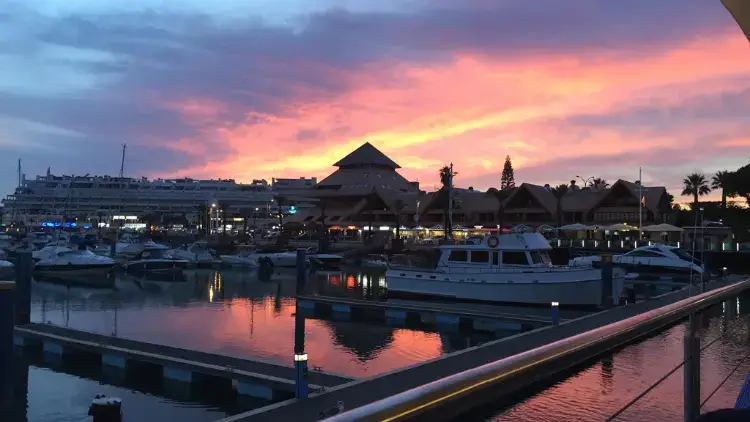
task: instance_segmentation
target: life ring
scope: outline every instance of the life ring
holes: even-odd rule
[[[488,246],[492,248],[496,248],[499,244],[499,239],[498,237],[493,235],[494,236],[490,236],[487,241]]]

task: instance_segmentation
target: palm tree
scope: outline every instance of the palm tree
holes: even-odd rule
[[[601,178],[595,178],[591,181],[591,185],[595,187],[600,186],[604,188],[610,187],[609,186],[609,184],[605,179]]]
[[[439,195],[442,197],[443,201],[444,232],[445,239],[449,238],[452,227],[450,227],[450,219],[449,215],[452,205],[450,199],[449,191],[451,183],[451,169],[449,166],[445,166],[440,169],[439,173],[441,184],[442,185],[439,191]]]
[[[711,190],[705,175],[698,173],[694,173],[687,176],[683,181],[684,187],[681,195],[686,196],[693,196],[693,203],[694,209],[697,209],[697,205],[699,201],[699,196],[707,195]]]
[[[726,210],[727,204],[727,197],[729,196],[726,188],[730,177],[730,173],[725,170],[721,171],[717,171],[712,178],[711,188],[715,190],[721,189],[722,193],[722,208]]]
[[[556,199],[557,227],[561,227],[564,221],[563,214],[562,204],[562,200],[569,190],[568,185],[562,184],[556,187],[551,189],[551,191]]]

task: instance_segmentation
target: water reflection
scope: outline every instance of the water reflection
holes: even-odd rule
[[[275,271],[270,281],[259,281],[252,271],[233,271],[193,270],[187,272],[184,280],[175,281],[126,276],[117,276],[112,288],[91,288],[40,281],[33,283],[32,318],[34,322],[45,322],[98,333],[241,357],[259,359],[292,366],[296,282],[294,269],[281,269]],[[310,358],[310,365],[326,371],[357,377],[382,373],[426,360],[498,337],[473,333],[444,335],[378,324],[315,318],[306,321],[306,350]],[[385,299],[386,287],[383,272],[354,270],[314,273],[307,282],[306,293],[374,300]]]
[[[266,402],[239,407],[226,398],[199,392],[204,401],[199,401],[196,396],[174,397],[166,393],[159,380],[140,380],[108,375],[99,365],[95,366],[57,362],[38,356],[16,355],[13,370],[13,399],[11,412],[3,414],[9,422],[48,422],[89,421],[87,413],[91,400],[98,393],[122,398],[125,420],[143,421],[167,418],[188,422],[209,422],[252,408],[256,408]]]
[[[461,420],[519,421],[601,421],[608,417],[682,361],[685,324],[680,324],[645,341],[628,346],[540,392],[532,392],[530,396],[522,397],[519,403],[510,407],[480,410]],[[732,311],[728,312],[726,306],[719,305],[707,310],[703,316],[699,334],[703,345],[719,337],[718,341],[704,351],[701,363],[701,396],[704,400],[740,362],[748,351],[750,343],[750,296],[745,295],[731,301]],[[617,421],[650,422],[682,419],[683,382],[682,371],[677,372],[619,417]],[[740,367],[706,404],[703,412],[732,406],[750,368],[750,361],[743,361]]]

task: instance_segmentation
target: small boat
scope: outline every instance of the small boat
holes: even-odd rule
[[[146,246],[136,253],[128,256],[123,264],[124,269],[128,272],[133,273],[147,273],[182,274],[183,270],[188,267],[190,261],[177,259],[170,255],[166,246]]]
[[[296,267],[297,253],[288,251],[276,251],[260,250],[249,253],[247,256],[257,261],[263,258],[269,258],[274,267],[281,268],[292,268]]]
[[[238,246],[239,250],[236,254],[220,255],[221,266],[232,268],[257,268],[259,265],[258,260],[252,254],[252,250],[245,246]]]
[[[83,249],[73,249],[69,247],[56,245],[48,245],[37,251],[34,251],[32,255],[35,262],[34,269],[34,274],[66,274],[71,276],[78,275],[106,275],[110,273],[116,264],[114,260],[108,257],[96,255],[90,251]]]
[[[215,260],[213,255],[207,246],[207,242],[203,241],[197,241],[190,244],[186,244],[174,249],[168,251],[169,255],[177,259],[185,260],[197,267],[209,268],[213,266]]]
[[[379,254],[370,254],[361,259],[361,267],[374,268],[389,268],[389,260],[387,255]]]
[[[316,269],[323,270],[332,270],[339,269],[344,258],[340,255],[323,253],[318,253],[317,248],[312,247],[307,249],[306,254],[311,266]],[[296,265],[296,251],[295,253],[295,267]]]
[[[682,276],[688,276],[692,273],[699,275],[703,273],[702,263],[678,247],[658,244],[640,247],[622,255],[616,255],[612,257],[613,265],[625,269],[630,273],[641,275]],[[570,259],[569,265],[576,267],[599,267],[601,262],[601,256],[587,256]]]
[[[603,304],[605,291],[600,269],[553,266],[548,253],[552,248],[544,237],[537,232],[487,236],[478,244],[442,245],[434,250],[435,254],[427,268],[393,265],[386,273],[386,285],[389,293],[450,298],[456,300],[481,301],[549,306],[555,301],[561,306],[599,306]],[[624,271],[618,269],[613,277],[614,294],[619,296],[622,292]]]

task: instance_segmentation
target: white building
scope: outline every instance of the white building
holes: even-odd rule
[[[38,176],[33,180],[22,179],[21,184],[13,194],[9,195],[2,201],[7,220],[22,221],[27,224],[61,220],[64,216],[68,218],[96,218],[101,215],[103,219],[110,220],[117,216],[140,216],[154,212],[172,215],[184,215],[189,219],[197,219],[200,210],[213,204],[220,209],[226,203],[228,213],[234,215],[245,215],[260,219],[279,212],[274,200],[274,192],[265,180],[256,180],[249,184],[238,183],[231,179],[215,180],[171,179],[124,178],[105,176],[55,176],[48,172],[45,176]]]

